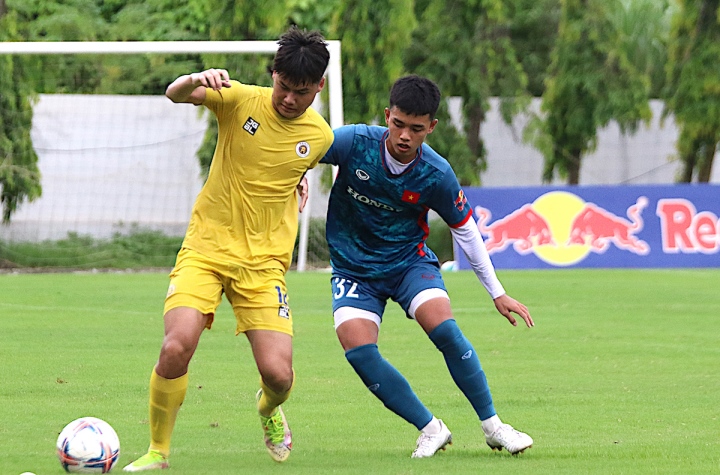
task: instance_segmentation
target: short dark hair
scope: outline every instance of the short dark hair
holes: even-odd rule
[[[308,84],[316,84],[320,82],[327,68],[330,56],[326,41],[320,32],[300,30],[294,25],[278,39],[279,47],[274,59],[272,70],[280,74],[286,79],[295,85]]]
[[[429,115],[431,120],[435,118],[440,102],[441,94],[439,88],[436,83],[427,78],[416,75],[408,75],[397,80],[392,87],[390,94],[390,99],[389,104],[391,109],[394,105],[403,112],[410,115],[419,116]]]

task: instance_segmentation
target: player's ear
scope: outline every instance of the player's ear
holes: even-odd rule
[[[318,88],[317,93],[320,93],[324,87],[324,86],[326,82],[326,78],[323,76],[318,84]]]
[[[390,110],[389,108],[385,108],[385,121],[389,126]]]
[[[428,134],[432,133],[435,127],[438,122],[438,119],[433,119],[431,122],[429,127],[428,128]]]

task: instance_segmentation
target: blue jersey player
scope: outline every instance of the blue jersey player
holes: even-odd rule
[[[435,115],[440,102],[440,91],[434,82],[412,74],[400,79],[393,85],[385,115],[387,126],[349,125],[336,129],[334,143],[321,162],[337,165],[338,173],[330,195],[326,234],[331,254],[333,307],[335,329],[348,361],[368,388],[385,406],[421,431],[412,458],[430,457],[453,442],[451,432],[418,398],[403,375],[380,355],[377,344],[382,317],[388,298],[396,301],[409,317],[417,321],[444,357],[452,378],[474,408],[480,420],[487,444],[493,449],[519,453],[532,446],[531,437],[502,422],[495,411],[489,387],[476,352],[453,318],[449,299],[439,268],[438,259],[425,243],[429,230],[427,216],[432,209],[450,226],[453,236],[465,253],[479,279],[492,298],[498,311],[515,327],[517,322],[512,313],[519,315],[529,328],[535,325],[526,306],[507,295],[496,275],[468,203],[449,163],[423,142],[436,125]]]

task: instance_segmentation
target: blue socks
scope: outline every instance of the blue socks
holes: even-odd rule
[[[461,390],[474,408],[481,421],[489,418],[496,414],[487,380],[477,355],[472,345],[463,334],[454,320],[450,319],[437,326],[428,336],[443,355],[450,373],[456,384]]]
[[[390,363],[381,356],[376,344],[368,344],[348,350],[345,354],[348,361],[371,392],[390,410],[421,430],[432,420],[433,415],[422,403],[413,391],[408,382]],[[489,386],[478,357],[472,345],[462,333],[455,321],[451,319],[442,323],[430,333],[429,338],[443,355],[452,378],[471,404],[481,421],[496,415]]]
[[[348,350],[345,354],[346,358],[366,386],[387,408],[413,425],[419,430],[426,426],[432,419],[433,415],[422,403],[413,391],[408,382],[390,363],[381,356],[376,344],[367,344]]]

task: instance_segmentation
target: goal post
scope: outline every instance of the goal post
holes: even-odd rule
[[[0,42],[0,54],[33,55],[76,54],[191,54],[214,53],[237,54],[271,54],[276,52],[278,45],[276,41],[139,41],[135,42]],[[328,92],[328,112],[329,124],[334,129],[344,124],[341,60],[341,46],[339,40],[327,40],[330,58],[326,76]],[[301,272],[307,270],[307,261],[310,220],[310,212],[306,211],[300,215],[297,270]],[[306,210],[310,209],[311,202],[316,191],[312,187]],[[313,106],[319,108],[320,104],[317,99]],[[310,183],[320,181],[311,179]],[[311,175],[317,172],[311,169]]]
[[[138,41],[136,42],[0,42],[0,54],[194,54],[207,53],[252,54],[275,53],[278,47],[277,41]],[[327,73],[329,96],[329,118],[330,124],[333,129],[343,125],[342,75],[341,66],[341,48],[339,40],[327,40],[330,57]]]

